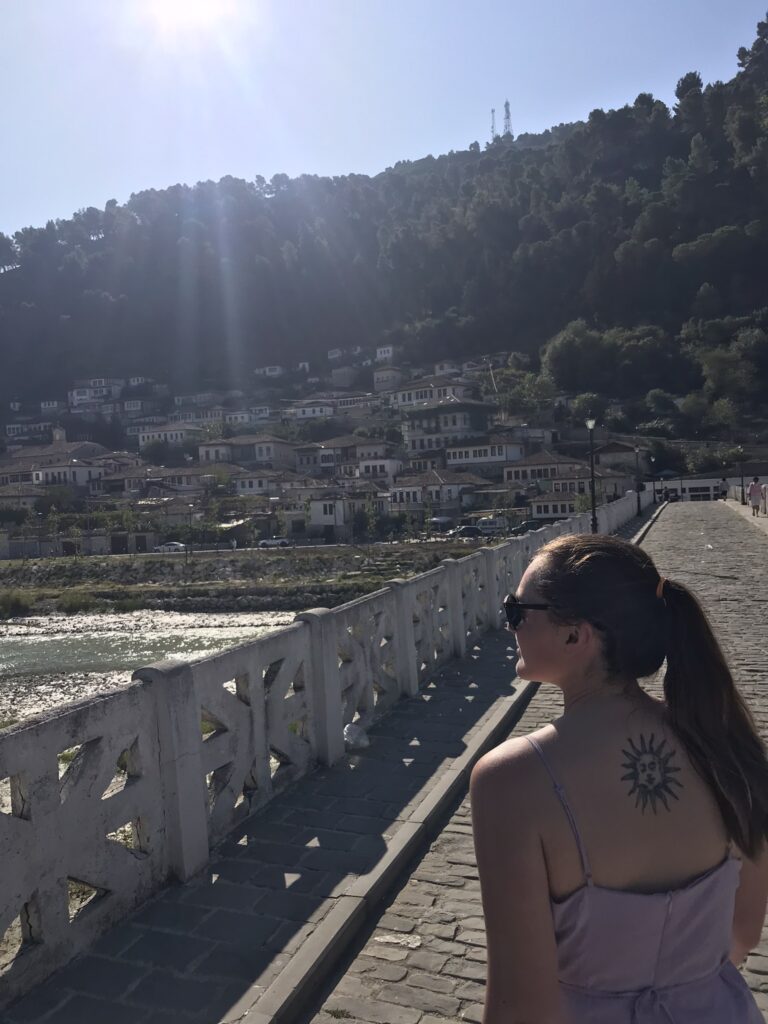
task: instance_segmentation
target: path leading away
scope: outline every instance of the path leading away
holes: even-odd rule
[[[296,1019],[296,994],[309,1003],[303,1021],[328,1024],[341,1018],[371,1024],[438,1024],[447,1020],[480,1021],[486,951],[465,787],[474,759],[514,729],[525,733],[556,716],[560,702],[555,690],[522,685],[514,679],[514,654],[507,633],[485,635],[463,661],[450,662],[414,699],[404,701],[371,731],[371,747],[303,780],[228,838],[203,874],[186,885],[167,889],[130,919],[108,932],[92,949],[0,1016],[1,1024],[283,1024]],[[693,584],[707,605],[733,663],[738,681],[754,705],[760,725],[768,734],[768,699],[764,698],[768,544],[766,536],[725,504],[686,504],[666,506],[644,542],[665,574]],[[749,961],[748,978],[768,1008],[768,944]],[[351,940],[356,943],[329,982],[327,966]],[[640,525],[636,521],[624,529],[627,537]],[[437,835],[428,850],[424,840]]]
[[[332,1024],[340,1018],[372,1024],[445,1024],[449,1021],[481,1022],[485,967],[485,939],[471,832],[469,801],[465,797],[412,874],[384,908],[377,925],[368,931],[303,1023]],[[741,517],[739,507],[717,503],[685,503],[667,505],[643,542],[663,574],[693,587],[705,605],[735,673],[737,683],[749,701],[764,737],[768,740],[768,536]],[[554,687],[541,687],[515,729],[515,735],[533,731],[560,713],[561,702]],[[748,960],[744,973],[768,1022],[768,928],[761,946]]]

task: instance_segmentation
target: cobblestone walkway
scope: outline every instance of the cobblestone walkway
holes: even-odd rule
[[[406,883],[389,902],[375,928],[371,929],[312,1012],[306,1016],[304,1024],[332,1024],[340,1018],[372,1024],[445,1024],[446,1020],[481,1021],[484,988],[485,940],[471,833],[469,801],[464,799]],[[749,700],[764,737],[768,738],[768,625],[768,537],[721,503],[668,504],[643,542],[663,574],[692,586],[709,612],[733,668],[738,685]],[[525,734],[558,715],[561,703],[555,688],[541,687],[513,734]],[[749,959],[744,972],[765,1016],[768,1010],[768,929],[761,946]]]

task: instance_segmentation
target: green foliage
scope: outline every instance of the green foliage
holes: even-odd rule
[[[8,590],[0,592],[0,619],[25,616],[29,614],[32,608],[33,603],[32,599],[21,591],[17,590]]]

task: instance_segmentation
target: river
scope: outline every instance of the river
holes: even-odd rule
[[[293,621],[294,612],[249,612],[217,613],[169,612],[143,610],[130,613],[55,615],[12,619],[0,623],[0,723],[18,720],[67,702],[127,683],[135,669],[169,657],[192,658],[203,656],[252,639]]]

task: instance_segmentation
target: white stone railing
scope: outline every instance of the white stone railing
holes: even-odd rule
[[[171,878],[186,880],[206,866],[210,849],[240,822],[317,764],[332,764],[343,757],[345,725],[369,726],[404,696],[411,696],[445,661],[462,656],[478,634],[501,625],[503,596],[515,587],[533,552],[557,534],[589,531],[590,514],[582,514],[495,546],[484,548],[408,580],[395,580],[379,591],[336,608],[307,610],[292,625],[225,652],[193,662],[165,662],[136,671],[129,687],[52,711],[0,732],[0,862],[3,866],[0,913],[0,1007],[28,991]],[[636,515],[636,497],[631,495],[597,509],[600,532],[611,532]],[[644,507],[652,500],[649,492],[641,495]]]

